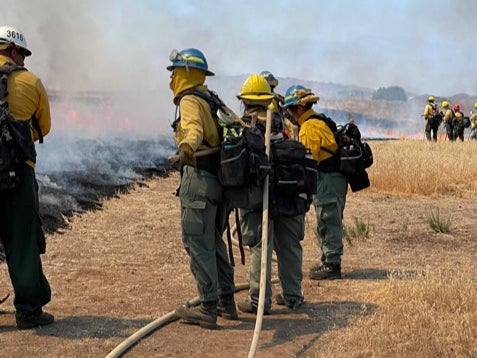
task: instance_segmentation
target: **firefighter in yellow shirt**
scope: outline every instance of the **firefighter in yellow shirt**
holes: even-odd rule
[[[198,91],[203,95],[209,93],[205,81],[206,76],[215,75],[208,68],[206,59],[202,52],[192,47],[179,52],[175,50],[171,53],[170,60],[172,64],[166,68],[171,72],[170,87],[173,93],[173,101],[177,108],[178,117],[175,121],[175,141],[178,146],[181,170],[181,183],[179,193],[181,204],[182,243],[190,258],[190,267],[196,282],[201,304],[197,307],[180,306],[175,313],[187,323],[199,325],[205,328],[216,328],[217,315],[230,320],[238,319],[234,298],[234,271],[229,261],[225,244],[222,238],[228,214],[221,184],[218,177],[220,158],[218,151],[206,156],[195,156],[196,152],[220,147],[220,137],[217,125],[208,102],[201,96],[190,92],[190,90]]]
[[[425,107],[424,112],[424,118],[426,122],[425,129],[425,133],[427,141],[437,141],[437,136],[438,128],[442,120],[442,116],[438,110],[437,106],[434,102],[434,96],[428,96],[428,102]]]
[[[341,278],[341,258],[343,254],[343,214],[345,206],[348,184],[346,179],[339,169],[339,156],[332,154],[337,152],[338,146],[333,133],[326,123],[321,119],[323,115],[314,111],[312,107],[320,98],[302,85],[295,85],[288,88],[286,92],[284,106],[299,124],[299,140],[310,150],[314,158],[318,163],[318,178],[317,193],[313,199],[317,220],[317,231],[321,239],[321,248],[322,252],[320,262],[310,269],[309,277],[316,280],[333,279]]]
[[[54,316],[41,310],[51,299],[51,291],[49,283],[42,270],[41,254],[45,252],[45,240],[39,213],[38,185],[35,176],[35,169],[36,155],[34,151],[17,170],[19,179],[18,184],[12,188],[6,189],[0,189],[0,237],[5,248],[10,277],[15,294],[14,302],[16,322],[19,329],[29,329],[54,323]],[[11,26],[0,26],[0,65],[2,74],[6,68],[15,69],[8,76],[7,85],[8,93],[5,99],[15,121],[27,121],[25,128],[31,135],[29,148],[34,148],[33,142],[38,139],[42,140],[50,131],[51,122],[48,96],[40,79],[34,74],[23,67],[25,58],[31,55],[23,32]]]
[[[471,127],[470,138],[472,140],[477,140],[477,113],[473,113],[471,110],[470,115],[471,115],[470,120],[470,129]],[[477,110],[477,102],[475,102],[474,106]]]

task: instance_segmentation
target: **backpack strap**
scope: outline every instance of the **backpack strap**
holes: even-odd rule
[[[208,90],[207,89],[208,93],[195,89],[184,90],[178,97],[177,100],[177,108],[179,108],[179,105],[182,98],[188,95],[193,95],[203,99],[209,104],[211,112],[212,117],[216,120],[216,114],[219,109],[226,107],[224,103],[214,91]],[[174,131],[175,132],[180,121],[180,112],[179,114],[171,125]],[[212,148],[212,147],[204,138],[203,142],[207,147]],[[217,120],[216,121],[217,128],[220,137],[220,126]]]
[[[0,86],[0,103],[4,102],[8,94],[7,85],[7,79],[11,72],[16,71],[28,71],[24,66],[20,66],[8,62],[0,67],[1,83]],[[31,123],[34,130],[38,133],[39,143],[43,143],[43,139],[44,137],[42,132],[38,121],[33,114],[31,118]]]

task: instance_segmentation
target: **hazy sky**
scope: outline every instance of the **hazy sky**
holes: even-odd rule
[[[48,88],[81,90],[142,88],[164,91],[168,90],[169,74],[165,69],[171,48],[197,47],[204,52],[208,60],[210,69],[218,75],[239,75],[268,69],[277,76],[364,86],[373,88],[396,85],[402,86],[408,91],[446,96],[462,92],[477,94],[477,38],[476,34],[477,12],[477,1],[461,0],[262,0],[173,0],[2,0],[0,23],[16,26],[25,32],[33,56],[27,60],[27,67],[38,74]]]

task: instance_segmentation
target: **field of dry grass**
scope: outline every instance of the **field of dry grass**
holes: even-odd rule
[[[353,229],[358,221],[364,223],[366,234],[349,237],[345,244],[342,280],[319,282],[308,279],[307,270],[320,259],[316,243],[314,210],[307,213],[303,263],[305,276],[303,282],[305,304],[294,312],[272,305],[272,315],[265,316],[256,357],[477,357],[477,277],[477,244],[475,240],[477,169],[470,164],[477,143],[469,142],[460,143],[411,141],[371,141],[376,163],[369,169],[372,188],[349,194],[345,211],[345,226]],[[179,220],[180,214],[178,199],[171,194],[179,182],[178,173],[166,178],[156,178],[104,203],[103,210],[76,215],[70,221],[70,227],[47,237],[47,253],[43,258],[45,271],[52,285],[53,297],[46,310],[56,314],[56,324],[31,331],[15,330],[12,298],[2,304],[0,312],[0,356],[11,357],[37,356],[48,357],[66,357],[105,356],[132,333],[196,295],[195,285],[188,266],[188,258],[181,245]],[[144,339],[127,352],[128,357],[246,357],[253,334],[255,316],[241,313],[239,322],[219,320],[220,330],[212,331],[177,323],[167,325]],[[450,228],[448,232],[436,232],[428,223],[432,213]],[[246,267],[237,263],[235,276],[237,284],[246,281]],[[0,287],[9,287],[6,266],[1,265]],[[246,299],[246,291],[237,293],[236,300]],[[234,247],[237,262],[239,251]],[[277,294],[278,284],[272,290]]]

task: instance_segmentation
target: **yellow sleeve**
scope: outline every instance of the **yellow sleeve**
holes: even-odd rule
[[[323,121],[316,119],[309,119],[302,124],[299,134],[299,139],[305,146],[307,148],[311,150],[314,159],[320,162],[332,156],[332,154],[322,149],[322,147],[333,152],[337,152],[338,146],[332,132]]]
[[[50,132],[51,128],[51,117],[50,112],[49,101],[47,93],[41,81],[38,79],[36,85],[38,92],[38,106],[35,112],[34,111],[34,116],[38,122],[41,131],[43,136],[45,136]],[[33,137],[35,141],[39,139],[39,134],[34,129],[33,133]]]
[[[216,124],[210,112],[210,106],[205,100],[193,95],[185,95],[180,102],[180,122],[176,134],[176,143],[178,146],[183,143],[189,144],[192,148],[195,151],[212,147],[216,147],[220,145],[220,141]]]

